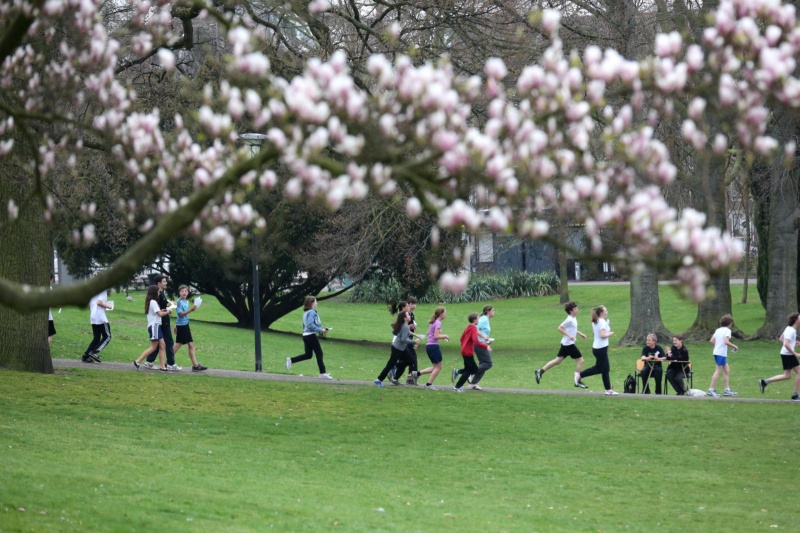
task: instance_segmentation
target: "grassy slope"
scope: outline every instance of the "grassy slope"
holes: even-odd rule
[[[739,404],[723,401],[662,402],[585,396],[572,397],[434,393],[419,390],[237,380],[81,370],[48,376],[0,372],[0,531],[305,531],[341,528],[356,531],[649,531],[758,530],[776,526],[786,531],[800,523],[800,510],[786,502],[799,472],[786,453],[797,445],[794,404]]]
[[[147,373],[96,372],[88,368],[49,376],[0,372],[0,531],[204,531],[319,530],[341,526],[348,530],[649,531],[656,527],[663,531],[789,529],[800,522],[800,511],[786,503],[799,471],[786,453],[797,445],[794,404],[738,404],[722,400],[671,402],[580,396],[470,394],[296,383],[258,382]],[[531,371],[553,356],[560,336],[554,331],[564,314],[555,297],[495,302],[496,365],[485,378],[486,386],[535,388]],[[335,327],[324,347],[331,371],[339,378],[372,379],[387,356],[389,316],[382,307],[324,301],[319,304],[323,323]],[[209,301],[192,317],[201,361],[213,367],[252,369],[252,333],[207,322],[228,320],[217,303]],[[111,315],[114,340],[103,354],[107,360],[128,361],[146,346],[141,294],[133,304],[116,295],[117,308]],[[758,396],[755,378],[777,372],[777,342],[742,342],[740,353],[732,356],[733,384],[743,395]],[[600,302],[610,307],[613,328],[621,335],[627,320],[627,288],[580,286],[571,292],[581,306],[580,329],[588,331],[588,308]],[[59,331],[53,345],[54,357],[78,357],[90,339],[85,310],[66,309],[55,317]],[[298,336],[271,332],[264,335],[265,371],[282,372],[284,356],[297,353],[302,344]],[[679,331],[691,324],[695,310],[666,287],[661,295],[666,326]],[[763,312],[757,303],[733,305],[738,326],[750,333],[761,323]],[[632,366],[638,350],[612,348],[613,379],[618,388]],[[711,369],[710,344],[689,345],[699,373],[696,387],[705,388]],[[450,305],[445,331],[458,336],[467,313],[483,305]],[[570,389],[571,366],[551,371],[542,387]],[[297,331],[298,312],[275,324],[276,330]],[[768,389],[769,397],[788,398],[788,383]],[[446,365],[458,360],[456,344],[445,344]],[[314,374],[314,364],[304,362],[292,370]],[[417,315],[423,324],[433,306],[420,306]],[[591,360],[588,341],[580,346]]]

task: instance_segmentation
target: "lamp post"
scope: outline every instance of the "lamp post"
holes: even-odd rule
[[[253,309],[255,353],[255,372],[262,372],[261,328],[260,303],[259,273],[258,264],[258,241],[256,232],[252,231],[252,265]],[[240,136],[250,147],[251,151],[251,155],[255,155],[260,148],[267,135],[255,133],[247,133]]]

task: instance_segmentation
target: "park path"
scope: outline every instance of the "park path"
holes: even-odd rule
[[[187,368],[179,372],[169,372],[166,379],[175,374],[194,377],[210,376],[220,378],[271,381],[317,383],[322,386],[336,386],[341,385],[375,387],[373,381],[348,380],[344,379],[322,380],[318,377],[219,369],[209,369],[203,372],[193,372]],[[782,399],[762,398],[728,397],[715,398],[668,395],[651,395],[621,394],[616,398],[627,400],[660,401],[705,401],[759,403],[800,403]],[[88,364],[78,359],[53,359],[53,364],[56,369],[78,368],[87,370],[108,371],[137,372],[131,363],[108,362]],[[583,396],[604,396],[602,392],[540,389],[524,389],[484,387],[480,393],[496,393],[538,395]],[[451,393],[452,384],[439,383],[436,390],[428,393]],[[145,370],[143,366],[138,372],[145,373],[162,374],[156,370]],[[464,390],[475,395],[478,391]],[[388,389],[393,388],[390,384],[384,386]],[[423,386],[417,386],[416,389],[423,390]]]

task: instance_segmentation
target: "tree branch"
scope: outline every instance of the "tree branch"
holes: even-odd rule
[[[235,183],[243,174],[256,169],[278,157],[278,150],[273,147],[265,145],[257,155],[232,167],[217,181],[193,193],[186,204],[163,217],[152,230],[133,245],[107,269],[88,280],[74,285],[58,287],[51,290],[47,287],[19,286],[5,279],[0,279],[0,304],[22,312],[31,312],[47,308],[68,305],[83,306],[96,294],[128,279],[140,270],[142,261],[157,254],[163,245],[174,235],[190,226],[195,219],[210,201],[217,197],[229,186]]]

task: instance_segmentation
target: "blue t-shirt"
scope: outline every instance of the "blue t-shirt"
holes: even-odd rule
[[[176,323],[175,321],[176,326],[184,326],[189,324],[189,318],[188,314],[182,317],[181,318],[180,313],[188,311],[189,307],[188,301],[180,299],[177,302],[176,312],[177,316]]]
[[[478,321],[477,327],[478,331],[487,337],[490,337],[491,329],[488,315],[482,315]]]

